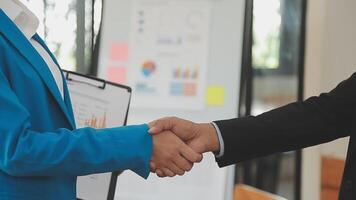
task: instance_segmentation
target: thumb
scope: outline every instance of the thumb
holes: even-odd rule
[[[174,125],[173,121],[173,117],[165,117],[167,118],[162,118],[151,122],[147,125],[149,125],[149,130],[148,132],[153,135],[161,132],[166,130],[170,130],[172,129]]]
[[[162,130],[159,129],[162,129],[158,127],[157,124],[157,120],[153,121],[148,123],[149,128],[148,132],[153,135],[156,134],[160,133]]]

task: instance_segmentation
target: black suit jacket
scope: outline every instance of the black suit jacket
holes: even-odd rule
[[[356,177],[356,118],[356,72],[348,79],[339,84],[335,89],[328,93],[324,93],[317,97],[312,97],[302,102],[296,102],[255,117],[254,116],[214,122],[219,126],[225,145],[225,155],[217,160],[220,167],[226,166],[231,164],[274,153],[295,150],[331,141],[343,137],[350,136],[350,140],[342,184],[339,196],[340,199],[355,200],[356,194]]]

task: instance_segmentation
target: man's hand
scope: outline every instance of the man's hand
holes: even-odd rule
[[[186,120],[174,117],[163,118],[149,123],[150,130],[148,131],[153,135],[159,134],[163,131],[170,130],[175,134],[196,152],[199,153],[212,152],[216,152],[220,150],[219,140],[215,129],[213,125],[209,123],[199,124]],[[162,177],[164,176],[168,176],[170,175],[164,172],[168,169],[163,169],[158,166],[156,162],[151,162],[151,170],[156,172],[158,176]]]
[[[195,152],[180,139],[170,131],[163,131],[162,133],[153,135],[153,153],[151,162],[155,164],[155,167],[159,168],[162,172],[166,176],[172,177],[176,175],[182,175],[186,172],[191,170],[194,162],[195,163],[202,161],[202,155]],[[156,175],[161,176],[161,173]]]
[[[186,120],[175,117],[168,117],[153,121],[153,122],[149,123],[149,128],[150,126],[149,132],[153,135],[160,133],[163,131],[169,130],[175,134],[182,140],[191,146],[195,151],[199,153],[203,153],[213,151],[211,152],[219,151],[220,145],[219,147],[219,142],[218,137],[216,131],[214,127],[211,123],[205,123],[199,124]]]

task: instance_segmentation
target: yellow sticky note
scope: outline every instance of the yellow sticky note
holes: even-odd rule
[[[220,86],[211,86],[207,88],[206,97],[206,104],[210,106],[223,106],[225,102],[225,88]]]

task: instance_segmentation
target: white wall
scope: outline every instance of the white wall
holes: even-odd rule
[[[324,92],[328,91],[335,87],[339,82],[349,77],[354,72],[356,72],[356,27],[355,23],[356,15],[354,11],[356,4],[355,0],[313,0],[308,2],[306,58],[305,67],[305,96],[308,97]],[[348,141],[348,138],[303,150],[302,181],[302,200],[315,199],[320,199],[320,159],[321,155],[331,155],[340,158],[345,158]]]

